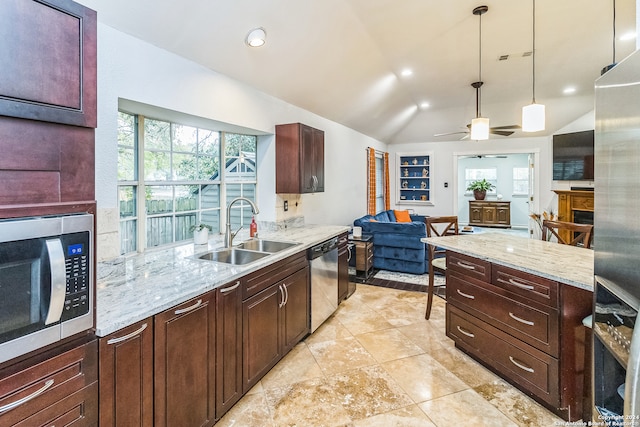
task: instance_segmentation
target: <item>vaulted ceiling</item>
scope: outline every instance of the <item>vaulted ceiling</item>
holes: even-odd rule
[[[267,93],[387,143],[455,140],[458,136],[433,137],[438,133],[462,131],[476,113],[476,95],[471,83],[479,79],[479,17],[471,12],[476,6],[487,5],[489,9],[482,17],[482,115],[490,118],[492,126],[520,124],[521,107],[532,101],[532,57],[525,54],[532,51],[532,0],[181,0],[77,0],[98,11],[98,21],[234,78]],[[532,134],[517,132],[511,137],[550,134],[593,109],[593,84],[603,67],[613,62],[613,0],[536,0],[536,100],[547,107],[547,126],[545,131]],[[616,60],[621,60],[635,49],[635,39],[621,40],[626,34],[635,33],[635,0],[616,0]],[[247,33],[254,27],[266,28],[268,42],[260,48],[250,48],[243,42]],[[410,77],[401,76],[405,67],[414,71]],[[571,86],[576,91],[568,95],[562,91]]]

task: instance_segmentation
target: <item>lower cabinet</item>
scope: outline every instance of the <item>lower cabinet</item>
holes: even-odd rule
[[[348,235],[345,233],[339,236],[338,247],[338,303],[339,303],[347,298],[349,289],[349,274],[348,270],[349,260]]]
[[[100,339],[99,344],[100,416],[100,427],[134,426],[153,427],[153,319],[149,318]]]
[[[98,358],[97,339],[89,342],[71,345],[45,352],[0,370],[0,425],[27,427],[72,425],[77,426],[95,426],[98,422]]]
[[[221,418],[242,396],[242,356],[243,352],[242,333],[242,294],[241,281],[239,280],[216,289],[216,308],[216,419]]]
[[[246,393],[252,387],[292,348],[310,331],[309,267],[306,259],[302,257],[288,264],[290,270],[292,265],[302,267],[284,278],[278,280],[256,294],[244,300],[242,306],[243,316],[243,341],[244,345],[243,364],[243,392]]]
[[[582,415],[585,329],[580,321],[591,312],[592,293],[582,289],[473,257],[447,250],[447,281],[446,332],[458,348],[462,349],[514,385],[546,406],[560,416],[570,421],[580,419]]]
[[[154,321],[154,414],[155,427],[172,426],[192,427],[213,425],[215,418],[215,337],[216,329],[215,292],[210,292],[156,315]]]

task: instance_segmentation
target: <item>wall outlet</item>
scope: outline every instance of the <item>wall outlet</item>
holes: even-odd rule
[[[287,212],[288,210],[288,202],[286,199],[284,202],[284,211]]]

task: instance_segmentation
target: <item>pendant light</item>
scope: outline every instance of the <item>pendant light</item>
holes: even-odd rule
[[[481,87],[483,84],[481,77],[482,49],[482,31],[481,16],[488,11],[488,6],[484,5],[485,6],[479,6],[473,9],[473,14],[479,16],[479,80],[471,85],[476,89],[476,117],[471,122],[470,139],[475,140],[485,140],[489,139],[489,119],[481,117]]]
[[[525,132],[535,132],[545,130],[545,106],[542,104],[537,104],[535,98],[535,58],[536,54],[535,41],[535,17],[536,13],[535,8],[535,0],[533,0],[532,51],[532,104],[522,107],[522,130]]]

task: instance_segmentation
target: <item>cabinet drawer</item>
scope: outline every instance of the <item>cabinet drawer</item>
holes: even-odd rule
[[[517,338],[541,350],[554,356],[558,355],[558,341],[557,337],[558,323],[558,315],[557,311],[548,307],[538,304],[535,307],[510,298],[493,291],[500,291],[500,289],[487,284],[480,286],[473,283],[457,273],[453,272],[448,276],[447,285],[447,301],[460,307],[466,307],[465,310]]]
[[[494,264],[492,268],[492,283],[510,292],[547,305],[556,308],[558,307],[558,283],[552,280],[529,274],[525,272]]]
[[[283,279],[293,273],[307,266],[308,262],[305,251],[301,252],[274,263],[248,275],[244,284],[242,299],[245,300],[250,297],[269,287],[274,283]]]
[[[480,259],[463,255],[457,252],[447,251],[447,270],[456,271],[482,281],[487,282],[491,282],[491,263]]]
[[[447,304],[447,335],[455,341],[456,345],[482,361],[497,371],[512,383],[521,389],[535,395],[553,406],[559,407],[559,384],[558,380],[559,366],[558,360],[520,342],[463,311]]]
[[[13,374],[0,373],[0,408],[30,396],[34,397],[13,409],[0,413],[0,425],[11,425],[55,404],[65,398],[81,390],[87,386],[97,381],[97,340],[90,342],[49,358],[36,356],[32,359],[38,360],[31,363],[29,358],[24,363],[25,368],[20,370],[12,370]],[[93,408],[94,418],[90,421],[97,424],[97,408]],[[91,400],[97,399],[97,393]]]

